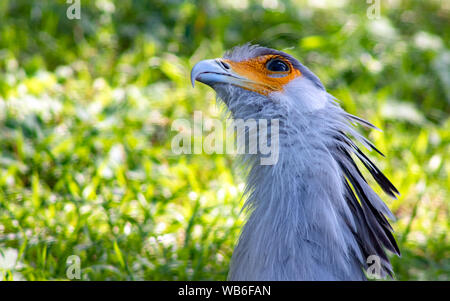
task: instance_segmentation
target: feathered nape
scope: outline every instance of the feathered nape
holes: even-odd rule
[[[391,265],[384,249],[385,248],[394,253],[400,256],[400,251],[395,239],[392,234],[393,230],[386,218],[385,215],[394,221],[395,218],[389,209],[377,194],[372,189],[360,171],[352,157],[352,154],[358,158],[366,168],[385,193],[396,199],[399,192],[389,180],[349,137],[349,134],[370,150],[374,150],[384,157],[384,156],[371,142],[354,130],[352,124],[343,124],[342,130],[337,130],[333,137],[336,143],[335,147],[331,149],[332,154],[341,169],[345,188],[344,193],[344,197],[352,212],[357,225],[356,229],[353,233],[365,258],[367,258],[371,255],[377,255],[381,259],[382,271],[382,277],[387,273],[392,277],[393,273]],[[378,130],[374,125],[356,116],[347,113],[338,107],[339,113],[350,123],[358,123],[366,127]],[[363,266],[367,269],[367,262],[363,262]]]

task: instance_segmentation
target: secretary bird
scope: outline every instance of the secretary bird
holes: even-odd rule
[[[385,216],[395,219],[390,210],[370,186],[360,171],[353,158],[358,158],[388,196],[395,197],[400,193],[387,178],[361,150],[353,140],[357,141],[370,150],[381,153],[373,144],[355,130],[354,123],[370,128],[377,129],[374,125],[343,110],[332,95],[328,93],[317,76],[292,56],[283,52],[261,46],[248,44],[233,48],[222,58],[201,61],[194,66],[191,73],[192,86],[197,80],[215,89],[219,100],[225,104],[234,119],[278,120],[279,128],[278,136],[279,142],[278,161],[271,165],[260,165],[260,153],[243,155],[248,170],[245,193],[247,197],[244,207],[249,213],[232,256],[228,280],[366,280],[367,269],[371,267],[372,259],[379,264],[380,277],[393,276],[393,271],[385,250],[401,255],[393,234],[393,230]]]

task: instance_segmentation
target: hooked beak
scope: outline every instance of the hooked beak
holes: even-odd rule
[[[191,82],[194,88],[196,80],[205,84],[211,86],[217,83],[233,84],[235,85],[242,86],[244,82],[249,81],[246,79],[238,75],[232,71],[230,65],[220,59],[212,59],[208,60],[204,60],[197,63],[193,68],[191,72]]]

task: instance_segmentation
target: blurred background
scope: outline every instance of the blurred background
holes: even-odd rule
[[[221,108],[216,105],[214,91],[203,85],[192,88],[189,81],[190,68],[199,60],[221,56],[226,49],[249,41],[289,52],[314,71],[347,111],[369,120],[385,132],[362,130],[387,157],[369,154],[402,193],[398,201],[381,194],[398,219],[393,225],[402,253],[402,258],[392,257],[397,280],[450,280],[449,206],[450,134],[450,1],[382,0],[378,17],[370,7],[378,1],[323,0],[143,1],[81,0],[81,19],[69,19],[66,14],[70,5],[63,1],[1,0],[0,5],[0,280],[66,279],[67,258],[72,255],[80,256],[82,280],[224,280],[243,217],[239,214],[242,203],[243,178],[233,166],[233,157],[229,155],[174,155],[171,150],[172,121],[179,118],[192,120],[194,110],[201,110],[206,118],[221,117]]]

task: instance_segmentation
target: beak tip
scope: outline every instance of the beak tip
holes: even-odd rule
[[[196,78],[195,78],[196,76],[193,71],[194,71],[194,68],[191,72],[191,76],[190,78],[192,87],[195,88],[195,82]]]
[[[222,82],[225,80],[221,77],[224,77],[224,70],[218,66],[216,59],[205,60],[201,61],[194,65],[191,71],[190,78],[192,87],[195,87],[195,82],[198,81],[207,85],[211,86],[211,84],[218,82]]]

